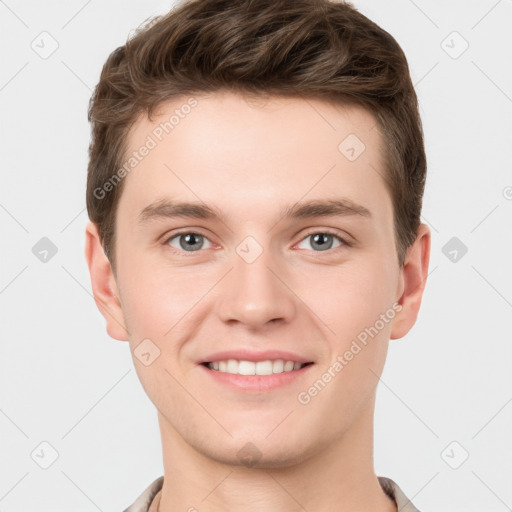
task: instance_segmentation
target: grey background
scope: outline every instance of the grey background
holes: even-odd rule
[[[127,344],[110,339],[93,299],[84,255],[85,189],[89,128],[86,117],[87,103],[106,57],[146,18],[166,11],[173,4],[159,0],[141,2],[113,0],[33,1],[0,0],[0,152],[1,174],[0,201],[1,250],[0,277],[0,511],[121,511],[163,472],[156,412],[137,379]],[[375,462],[377,474],[393,478],[421,511],[512,511],[512,440],[512,374],[511,370],[512,256],[512,70],[512,0],[461,1],[392,0],[384,2],[360,1],[352,2],[364,14],[390,32],[404,48],[420,100],[429,165],[423,219],[432,228],[433,240],[430,273],[419,319],[405,339],[391,341],[388,359],[378,390],[375,423]],[[58,251],[44,262],[36,256],[41,238],[48,237]],[[59,457],[45,470],[41,466],[51,462],[52,449]],[[57,43],[59,47],[50,55],[44,55]]]

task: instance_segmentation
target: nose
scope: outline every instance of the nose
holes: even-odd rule
[[[223,287],[219,291],[218,314],[222,321],[229,323],[239,322],[252,329],[261,328],[267,324],[281,322],[286,323],[292,320],[297,310],[296,297],[288,285],[283,265],[278,265],[271,255],[269,250],[264,250],[255,261],[248,262],[236,252],[233,253],[233,268],[219,284]]]

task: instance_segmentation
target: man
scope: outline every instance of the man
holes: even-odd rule
[[[373,464],[373,418],[377,383],[385,362],[389,340],[403,337],[415,323],[426,281],[430,251],[430,230],[419,221],[427,168],[421,122],[405,56],[394,39],[349,4],[325,0],[261,1],[191,0],[147,24],[107,59],[88,112],[93,129],[88,173],[86,251],[93,292],[111,338],[129,341],[137,374],[158,412],[165,475],[152,482],[126,512],[224,511],[417,511],[393,480],[375,475]]]

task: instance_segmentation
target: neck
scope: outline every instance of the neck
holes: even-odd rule
[[[190,511],[195,512],[221,512],[228,510],[247,512],[313,511],[318,512],[397,512],[396,504],[382,491],[373,467],[373,397],[347,431],[334,440],[326,433],[330,444],[316,449],[315,453],[298,456],[298,463],[284,467],[278,467],[270,462],[264,467],[249,467],[221,462],[208,456],[197,447],[192,447],[179,435],[166,418],[159,414],[164,464],[164,480],[158,512]]]

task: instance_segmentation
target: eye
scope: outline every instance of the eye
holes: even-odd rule
[[[175,249],[182,250],[188,252],[196,252],[201,249],[205,248],[204,245],[204,241],[208,241],[211,248],[211,243],[206,236],[193,232],[182,232],[174,235],[166,240],[164,244],[169,245]],[[173,245],[175,238],[179,246]]]
[[[340,243],[334,248],[337,248],[343,245],[350,246],[350,244],[344,239],[338,235],[335,234],[328,231],[318,231],[316,232],[309,233],[306,237],[302,239],[301,243],[310,239],[312,240],[311,245],[316,252],[326,251],[333,248],[333,239],[337,239]]]
[[[163,245],[168,245],[178,251],[182,251],[190,253],[197,252],[203,249],[211,248],[212,244],[206,236],[196,232],[188,231],[177,233],[166,239]],[[308,240],[311,240],[311,246],[315,252],[323,252],[332,249],[336,239],[339,245],[334,246],[334,249],[344,246],[351,246],[349,242],[337,234],[325,230],[312,232],[302,239],[298,246]],[[210,245],[205,246],[205,242]]]

